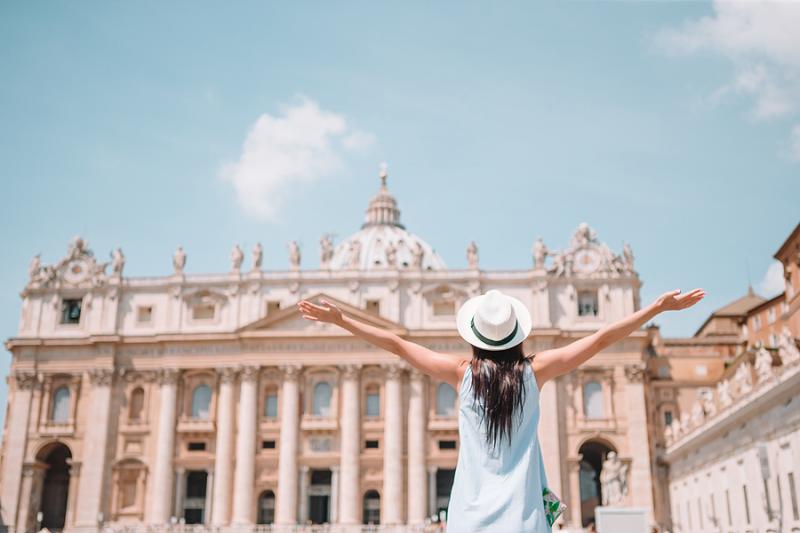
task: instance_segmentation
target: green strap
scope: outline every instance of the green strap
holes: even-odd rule
[[[478,339],[487,344],[493,346],[499,346],[507,343],[513,339],[517,332],[519,326],[518,321],[515,321],[515,325],[512,331],[509,335],[504,338],[500,340],[496,340],[490,339],[482,335],[477,329],[474,324],[474,315],[470,324],[471,329]]]

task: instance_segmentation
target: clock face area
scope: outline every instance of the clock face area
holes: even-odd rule
[[[71,283],[78,283],[86,278],[88,270],[88,266],[85,261],[79,260],[74,260],[67,264],[64,273],[64,279]]]
[[[599,266],[600,260],[599,256],[596,252],[589,250],[580,250],[575,255],[574,270],[581,273],[590,273],[595,271]]]

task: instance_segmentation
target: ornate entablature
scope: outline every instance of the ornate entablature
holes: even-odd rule
[[[536,241],[533,248],[534,260],[534,268],[544,268],[548,274],[558,277],[580,276],[603,277],[625,275],[635,275],[633,251],[629,245],[625,243],[622,254],[616,256],[606,244],[599,241],[595,230],[585,223],[581,223],[573,234],[569,247],[563,250],[553,252],[549,251],[540,239]],[[549,265],[546,262],[547,256],[553,258]]]
[[[109,281],[109,275],[105,272],[110,263],[113,267],[113,276],[121,277],[124,259],[119,249],[112,253],[112,262],[99,263],[85,240],[76,235],[69,243],[67,254],[59,261],[53,265],[42,265],[39,253],[34,257],[29,266],[29,280],[25,290],[45,288],[89,288],[103,286]]]

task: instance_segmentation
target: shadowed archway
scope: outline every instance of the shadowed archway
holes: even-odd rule
[[[587,441],[580,447],[579,451],[581,458],[579,477],[581,513],[581,525],[585,527],[595,521],[595,508],[602,504],[602,489],[600,481],[600,474],[603,462],[609,451],[617,451],[609,443],[593,439]]]
[[[42,488],[39,510],[42,514],[41,527],[54,531],[61,531],[65,526],[70,478],[70,463],[72,456],[70,449],[64,443],[54,443],[42,449],[37,456],[37,460],[46,466]]]

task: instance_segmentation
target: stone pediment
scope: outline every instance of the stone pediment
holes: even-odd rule
[[[296,333],[329,331],[333,333],[347,333],[342,329],[331,324],[317,322],[305,319],[300,312],[295,304],[279,311],[272,313],[241,328],[238,332],[246,334],[250,333],[254,334],[263,333]],[[347,315],[367,324],[402,335],[407,331],[402,325],[322,293],[318,293],[305,299],[318,303],[323,298],[338,307]]]

